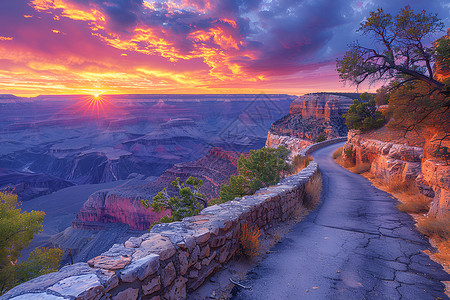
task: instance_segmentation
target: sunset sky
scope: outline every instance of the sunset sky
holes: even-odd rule
[[[348,44],[357,39],[368,42],[356,32],[360,22],[379,6],[394,15],[400,8],[408,4],[417,12],[422,9],[437,13],[446,27],[450,26],[450,5],[448,1],[432,0],[399,1],[393,0],[338,1],[302,0],[169,0],[0,0],[0,93],[34,96],[40,94],[185,93],[279,93],[300,94],[316,91],[355,91],[355,87],[342,85],[335,71],[335,60],[343,55]]]

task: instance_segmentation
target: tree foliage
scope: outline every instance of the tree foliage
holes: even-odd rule
[[[401,83],[411,81],[422,81],[441,92],[446,92],[445,85],[434,79],[432,65],[436,57],[436,52],[434,46],[426,47],[426,42],[434,33],[442,31],[444,26],[436,14],[428,13],[424,10],[416,14],[410,7],[406,5],[395,17],[381,9],[370,13],[369,18],[361,23],[358,31],[371,37],[377,46],[373,48],[363,46],[356,42],[352,44],[342,59],[337,59],[337,70],[341,79],[357,85],[367,80],[401,79]],[[445,50],[440,50],[445,60]]]
[[[42,224],[45,214],[44,212],[40,211],[22,212],[17,201],[17,196],[9,192],[0,192],[0,290],[0,294],[5,292],[16,285],[41,275],[52,272],[57,270],[63,251],[59,249],[52,249],[48,248],[40,249],[35,249],[30,255],[29,260],[18,264],[17,263],[21,250],[28,247],[34,235],[42,230]]]
[[[389,98],[389,113],[393,116],[389,126],[395,127],[404,130],[405,132],[415,130],[419,126],[431,126],[442,132],[450,132],[450,102],[450,98],[437,91],[425,83],[421,82],[411,82],[401,86],[390,93]]]
[[[364,132],[369,130],[378,128],[383,126],[385,122],[384,118],[381,112],[377,111],[375,100],[372,99],[367,102],[360,102],[359,100],[355,99],[348,112],[342,116],[346,119],[346,125],[351,129],[356,129],[360,130]]]
[[[164,210],[170,210],[171,214],[170,216],[166,216],[160,219],[158,223],[165,223],[182,220],[185,217],[197,215],[201,210],[203,208],[207,207],[207,201],[205,196],[198,191],[203,186],[203,181],[192,176],[187,179],[185,183],[180,182],[180,178],[178,177],[170,184],[178,190],[178,195],[170,196],[165,188],[152,198],[154,199],[150,204],[148,199],[141,200],[142,205],[147,208],[151,208],[154,212],[160,212]]]
[[[229,185],[222,185],[220,193],[222,202],[230,201],[237,197],[241,197],[245,195],[253,194],[257,190],[261,188],[276,184],[284,176],[291,170],[291,165],[285,162],[291,152],[286,148],[282,146],[276,149],[264,148],[257,150],[251,150],[248,157],[241,155],[238,164],[239,176],[231,176]]]

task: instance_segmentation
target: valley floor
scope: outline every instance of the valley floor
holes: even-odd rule
[[[422,299],[448,299],[445,293],[445,285],[441,282],[450,280],[450,275],[443,270],[442,266],[430,259],[423,251],[433,249],[427,239],[416,230],[412,217],[396,208],[396,201],[387,193],[373,187],[368,180],[341,167],[334,162],[330,155],[343,144],[335,144],[314,152],[313,157],[319,164],[324,183],[321,206],[294,227],[292,231],[284,237],[281,243],[276,244],[264,260],[247,274],[247,279],[242,282],[245,286],[252,286],[249,290],[236,287],[233,299]]]

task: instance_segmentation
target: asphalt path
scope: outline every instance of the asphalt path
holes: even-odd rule
[[[323,177],[322,203],[278,243],[274,246],[264,260],[247,274],[247,278],[240,283],[252,289],[234,288],[232,299],[402,299],[450,299],[444,294],[445,286],[441,281],[450,281],[450,275],[443,270],[441,265],[432,261],[423,251],[427,249],[432,250],[428,240],[415,229],[413,219],[406,213],[399,211],[396,207],[397,202],[387,193],[377,189],[366,179],[343,168],[335,163],[330,155],[344,143],[339,143],[320,149],[312,154],[318,164]]]

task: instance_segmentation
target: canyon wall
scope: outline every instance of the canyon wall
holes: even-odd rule
[[[156,180],[152,182],[138,181],[129,183],[110,190],[105,190],[99,191],[91,195],[78,213],[76,218],[73,223],[73,228],[82,228],[86,229],[97,228],[97,223],[120,223],[127,224],[131,228],[141,230],[145,230],[149,228],[151,224],[170,212],[166,211],[156,213],[143,207],[140,201],[142,199],[151,199],[160,191],[167,187],[169,194],[176,194],[177,190],[169,184],[178,177],[184,182],[190,176],[196,177],[202,179],[204,183],[200,191],[206,195],[208,199],[219,197],[220,188],[222,184],[228,183],[230,176],[237,174],[237,161],[240,156],[240,153],[222,150],[221,148],[212,148],[207,155],[196,161],[176,164],[172,167],[168,169]]]
[[[280,146],[284,146],[291,151],[290,156],[292,158],[300,153],[301,150],[308,146],[312,144],[312,142],[310,141],[300,139],[295,137],[289,136],[279,135],[275,134],[270,131],[269,130],[265,146],[267,148],[277,148]]]
[[[184,221],[155,225],[150,232],[138,237],[131,238],[122,244],[115,244],[112,248],[87,262],[66,266],[58,272],[38,277],[14,288],[4,295],[3,299],[62,299],[66,298],[87,299],[126,299],[133,300],[143,297],[150,299],[185,299],[188,292],[196,289],[211,275],[223,266],[236,252],[239,246],[239,234],[244,224],[255,224],[263,231],[305,211],[310,204],[305,196],[305,184],[319,171],[316,162],[311,162],[309,166],[297,174],[284,179],[278,185],[259,190],[255,195],[242,197],[226,203],[206,208],[199,215],[183,219]]]
[[[281,136],[289,136],[308,141],[313,142],[321,135],[328,139],[346,135],[348,130],[345,124],[345,120],[342,118],[342,114],[346,113],[353,101],[350,97],[342,95],[323,93],[313,93],[304,95],[299,97],[291,103],[290,109],[290,113],[271,125],[270,133]]]
[[[358,131],[351,130],[348,135],[348,140],[344,147],[344,159],[350,160],[357,164],[370,163],[370,172],[377,177],[383,179],[387,182],[397,177],[404,181],[415,181],[419,189],[425,195],[433,199],[429,213],[429,215],[439,218],[443,218],[447,216],[450,211],[450,166],[444,161],[431,158],[424,158],[424,153],[422,148],[409,146],[401,144],[397,144],[366,138],[361,136]]]

